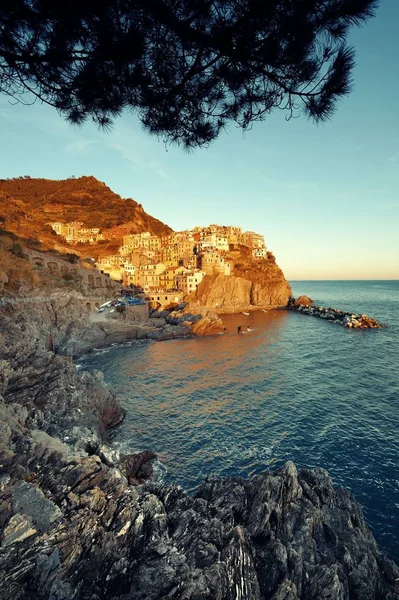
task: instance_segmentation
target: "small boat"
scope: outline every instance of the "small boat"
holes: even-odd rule
[[[242,312],[242,314],[245,314],[243,315],[249,316],[250,313],[246,312]]]
[[[268,311],[264,309],[260,309],[263,310],[261,311],[265,313]]]
[[[111,301],[107,301],[107,302],[99,306],[101,307],[98,308],[102,309],[100,308],[109,308],[111,305]]]

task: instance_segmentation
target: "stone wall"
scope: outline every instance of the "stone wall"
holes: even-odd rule
[[[46,269],[53,275],[58,275],[62,277],[65,275],[71,275],[77,277],[82,285],[87,289],[87,293],[106,297],[107,298],[115,295],[120,288],[120,283],[113,280],[107,275],[102,273],[94,268],[85,268],[54,255],[26,249],[25,253],[30,263],[35,269],[42,270]]]

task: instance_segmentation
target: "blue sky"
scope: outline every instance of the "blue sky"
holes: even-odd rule
[[[136,118],[128,113],[118,119],[110,133],[102,133],[90,122],[79,128],[68,125],[53,109],[38,103],[31,106],[11,105],[6,98],[0,98],[0,178],[26,175],[59,179],[71,176],[94,175],[124,197],[132,197],[143,205],[146,211],[170,225],[175,230],[213,223],[238,225],[264,234],[268,248],[273,251],[288,279],[399,279],[399,113],[397,104],[399,95],[399,0],[382,0],[375,19],[362,28],[354,30],[350,41],[356,47],[357,64],[354,74],[354,92],[341,101],[332,121],[317,126],[303,118],[286,122],[282,112],[277,112],[245,134],[233,126],[208,148],[187,154],[177,147],[165,147],[163,143],[143,132]]]

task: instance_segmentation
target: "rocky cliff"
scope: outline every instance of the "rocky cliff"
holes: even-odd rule
[[[291,289],[282,272],[275,262],[273,255],[269,254],[268,259],[261,261],[253,261],[243,252],[231,257],[233,268],[231,277],[219,274],[205,276],[195,293],[187,298],[214,309],[219,313],[282,306],[286,306],[291,293]]]
[[[63,444],[55,438],[29,429],[21,408],[8,405],[3,413],[3,433],[0,455],[2,465],[0,519],[2,547],[0,554],[0,582],[3,598],[17,600],[128,600],[394,600],[398,598],[398,568],[381,554],[364,521],[360,507],[348,491],[334,488],[326,472],[320,469],[297,471],[292,462],[275,472],[267,472],[252,479],[208,479],[192,497],[176,487],[152,484],[138,487],[129,484],[124,461],[111,460],[100,449],[90,456],[83,451]]]
[[[77,427],[89,428],[94,436],[99,436],[110,426],[118,424],[123,416],[123,411],[113,395],[103,383],[101,372],[94,376],[77,371],[71,358],[60,354],[62,348],[88,312],[83,301],[67,296],[54,301],[7,303],[0,307],[0,386],[6,403],[16,403],[25,406],[26,416],[33,425],[49,433],[56,431],[67,437]]]
[[[250,479],[209,479],[191,496],[176,487],[152,483],[136,486],[149,478],[151,453],[120,457],[106,442],[108,429],[122,421],[123,410],[98,373],[93,375],[77,371],[70,358],[49,349],[49,334],[58,342],[58,352],[65,351],[77,332],[84,330],[84,304],[76,298],[63,304],[55,301],[33,306],[8,304],[0,308],[0,596],[12,600],[130,600],[370,600],[398,600],[399,569],[380,552],[363,518],[361,508],[348,491],[334,488],[326,472],[320,469],[297,471],[293,463]],[[167,319],[190,321],[190,310],[157,317],[173,328]]]
[[[97,346],[141,338],[164,340],[184,335],[222,332],[223,324],[213,311],[194,304],[151,315],[136,322],[129,310],[119,318],[89,320],[89,297],[61,288],[54,294],[41,296],[30,294],[37,282],[20,254],[19,246],[14,239],[2,249],[3,264],[11,260],[0,282],[10,295],[0,305],[0,596],[9,600],[260,600],[398,600],[399,569],[380,552],[363,518],[361,508],[347,490],[334,489],[326,471],[318,469],[300,471],[290,462],[276,472],[268,471],[252,479],[207,479],[192,496],[179,487],[150,483],[152,452],[121,456],[110,444],[109,431],[123,420],[124,410],[98,371],[91,374],[77,370],[71,358]],[[233,278],[214,276],[205,279],[194,299],[222,311],[286,304],[290,288],[270,255],[266,261],[254,263],[240,250],[234,256]]]

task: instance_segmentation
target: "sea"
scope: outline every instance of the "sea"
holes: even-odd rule
[[[319,305],[370,315],[387,326],[379,330],[350,330],[328,321],[294,312],[278,310],[223,316],[228,332],[220,335],[158,342],[140,341],[95,351],[83,359],[78,367],[89,371],[99,369],[122,401],[127,413],[125,423],[116,431],[114,443],[125,452],[153,449],[158,453],[155,474],[160,481],[180,485],[190,493],[209,475],[249,477],[268,469],[275,469],[290,459],[299,467],[320,467],[327,469],[335,485],[349,488],[364,508],[365,517],[381,548],[389,557],[399,563],[399,281],[291,281],[294,297],[307,293]],[[250,330],[238,336],[237,329],[239,325]]]

